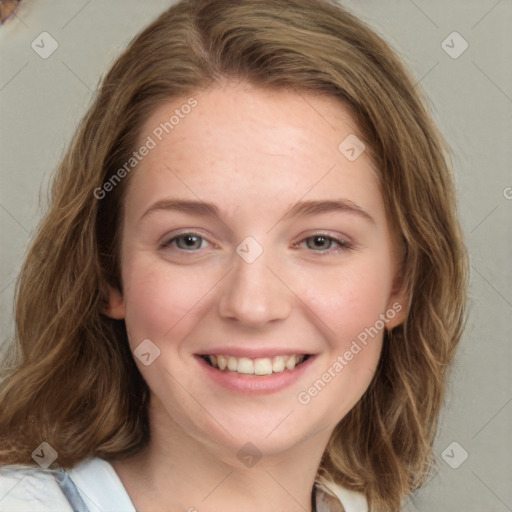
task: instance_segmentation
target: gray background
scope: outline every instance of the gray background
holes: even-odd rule
[[[455,168],[461,218],[470,254],[471,272],[471,313],[452,373],[446,407],[442,417],[435,449],[439,464],[431,481],[405,504],[403,511],[478,511],[512,512],[512,464],[511,460],[512,392],[511,352],[512,275],[509,257],[512,253],[512,124],[512,0],[431,1],[409,0],[345,0],[341,3],[376,29],[393,46],[411,68],[427,95],[435,118],[455,153]],[[30,235],[46,206],[46,192],[51,175],[86,108],[101,76],[135,33],[171,4],[170,0],[133,1],[109,0],[27,0],[16,18],[0,28],[0,169],[0,219],[1,249],[0,288],[0,347],[13,333],[12,313],[14,284]],[[57,50],[44,60],[30,46],[45,30],[58,42]],[[456,30],[470,46],[456,59],[443,50],[442,42]],[[453,53],[460,51],[463,40],[451,37],[443,46]]]

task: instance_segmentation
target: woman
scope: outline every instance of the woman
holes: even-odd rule
[[[406,494],[424,483],[432,457],[432,443],[442,402],[446,372],[463,329],[467,267],[446,146],[401,62],[382,39],[334,2],[303,0],[195,0],[179,2],[161,15],[134,40],[109,71],[54,178],[51,208],[42,222],[18,281],[16,350],[5,365],[0,401],[1,507],[24,511],[31,499],[51,510],[162,510],[289,510],[398,511]]]

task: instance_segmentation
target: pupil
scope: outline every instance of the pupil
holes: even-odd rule
[[[189,247],[193,247],[197,242],[197,237],[192,235],[187,235],[185,238],[186,243]]]
[[[325,245],[328,241],[326,237],[322,236],[317,236],[316,235],[315,240],[319,246]]]

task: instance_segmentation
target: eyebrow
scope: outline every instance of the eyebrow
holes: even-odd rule
[[[296,203],[282,216],[280,220],[286,220],[296,217],[307,217],[323,213],[347,213],[356,215],[376,225],[374,218],[365,210],[360,206],[347,199],[341,198],[333,200],[318,200],[300,201]],[[156,202],[146,210],[139,220],[141,220],[152,212],[159,211],[177,211],[202,216],[214,216],[220,218],[220,210],[215,204],[201,201],[167,198]]]

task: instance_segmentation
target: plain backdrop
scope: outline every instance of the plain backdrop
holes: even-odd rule
[[[433,115],[453,149],[460,214],[470,255],[471,271],[471,312],[450,379],[450,385],[435,447],[438,466],[428,484],[408,500],[403,510],[430,512],[512,512],[512,460],[511,456],[512,408],[512,348],[511,337],[512,295],[512,221],[512,0],[428,0],[342,0],[342,4],[365,21],[386,39],[412,69],[419,86],[426,92]],[[173,2],[166,0],[133,1],[121,0],[25,0],[17,18],[0,27],[0,254],[0,348],[13,335],[13,285],[33,229],[44,212],[49,180],[90,100],[101,76],[134,35]],[[59,47],[48,57],[53,44]]]

